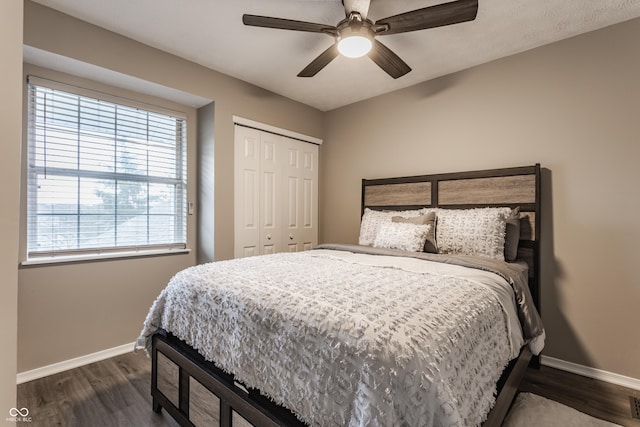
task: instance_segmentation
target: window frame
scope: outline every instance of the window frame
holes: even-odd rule
[[[191,213],[188,200],[187,132],[188,124],[186,113],[177,111],[103,92],[76,86],[35,76],[27,76],[25,109],[26,141],[25,194],[26,198],[24,217],[25,222],[24,233],[24,248],[22,252],[23,261],[21,265],[31,265],[107,259],[112,259],[189,253],[188,242],[188,217]],[[67,175],[80,178],[84,176],[105,179],[143,182],[148,185],[162,183],[175,185],[175,210],[171,216],[177,223],[175,232],[179,234],[179,242],[155,244],[151,243],[114,246],[102,246],[86,248],[55,250],[57,249],[34,250],[30,248],[30,233],[38,214],[32,214],[36,197],[33,197],[32,183],[39,167],[32,163],[36,143],[34,134],[35,124],[35,109],[31,107],[32,85],[68,93],[76,96],[95,99],[125,107],[168,116],[181,121],[181,140],[177,143],[175,156],[176,178],[151,177],[148,173],[144,175],[129,174],[125,172],[113,172],[95,173],[79,169]],[[150,216],[148,208],[145,214],[148,223]],[[77,238],[82,237],[78,231]],[[51,173],[50,167],[46,173]],[[117,213],[115,219],[117,224]]]

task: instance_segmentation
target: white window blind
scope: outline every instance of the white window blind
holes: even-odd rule
[[[42,258],[96,255],[186,248],[186,122],[184,118],[115,102],[110,97],[80,90],[75,93],[64,86],[30,78],[28,89],[28,196],[27,255],[29,260]]]

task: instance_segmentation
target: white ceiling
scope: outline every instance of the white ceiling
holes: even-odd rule
[[[414,71],[396,80],[392,79],[368,58],[350,59],[339,57],[312,78],[297,78],[297,73],[334,42],[331,37],[321,34],[251,27],[242,25],[242,13],[279,17],[333,25],[345,17],[340,0],[34,0],[44,5],[186,59],[216,70],[325,111],[415,84],[539,46],[634,18],[640,17],[640,0],[480,0],[476,21],[403,34],[380,36],[380,40],[400,56]],[[448,0],[372,0],[368,17],[374,21],[392,15],[441,3]]]

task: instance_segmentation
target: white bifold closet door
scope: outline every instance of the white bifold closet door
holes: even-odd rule
[[[235,229],[235,257],[242,257],[286,251],[298,251],[310,249],[317,244],[318,145],[252,128],[235,126],[235,183],[234,187]]]

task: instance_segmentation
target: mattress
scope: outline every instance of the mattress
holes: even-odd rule
[[[527,319],[532,310],[520,304],[518,284],[526,281],[526,269],[502,262],[436,255],[406,256],[404,252],[352,246],[330,246],[299,253],[283,253],[204,264],[186,269],[174,276],[153,304],[145,321],[141,335],[149,351],[153,332],[164,329],[189,344],[208,360],[249,387],[256,388],[277,403],[286,407],[307,424],[320,426],[393,425],[438,425],[469,426],[481,424],[494,403],[497,382],[503,370],[527,343],[537,350],[543,345],[544,331],[536,319]]]

